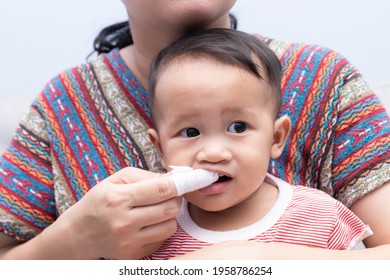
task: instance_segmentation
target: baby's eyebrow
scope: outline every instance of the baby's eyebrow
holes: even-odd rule
[[[167,122],[169,127],[171,127],[175,128],[181,125],[185,122],[192,120],[195,120],[200,117],[198,113],[182,112],[184,113],[179,113],[179,114],[175,116],[175,118],[170,120]]]
[[[241,115],[243,114],[247,114],[250,113],[247,108],[245,108],[241,106],[233,106],[223,109],[222,112],[224,114],[229,114],[227,113]]]

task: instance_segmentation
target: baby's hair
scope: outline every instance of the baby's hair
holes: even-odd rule
[[[276,117],[280,109],[281,103],[281,68],[279,60],[271,49],[263,42],[258,38],[250,34],[236,30],[220,28],[208,29],[192,33],[180,39],[161,51],[155,58],[151,64],[148,84],[148,88],[150,95],[150,104],[153,118],[153,107],[156,85],[158,81],[160,73],[170,65],[170,63],[181,57],[204,57],[227,65],[236,66],[255,75],[255,76],[268,82],[272,91],[272,96],[268,96],[274,108],[273,112]]]

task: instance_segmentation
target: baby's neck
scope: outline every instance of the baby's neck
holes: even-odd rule
[[[264,182],[258,190],[248,198],[237,205],[221,211],[213,212],[206,211],[195,206],[189,203],[188,208],[192,220],[200,227],[208,230],[217,231],[227,231],[239,229],[255,223],[267,214],[276,202],[279,193],[278,188],[266,182]]]

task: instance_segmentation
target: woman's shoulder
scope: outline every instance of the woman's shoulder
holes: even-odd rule
[[[258,38],[265,42],[275,53],[283,64],[288,65],[294,61],[300,61],[304,63],[326,58],[331,59],[344,60],[345,58],[338,52],[328,47],[317,44],[310,43],[304,42],[292,42],[285,40],[278,39],[264,36],[259,34],[255,34]]]
[[[256,33],[254,33],[254,37],[255,36],[266,43],[271,49],[280,50],[285,50],[292,47],[296,48],[316,50],[324,50],[334,52],[336,51],[324,46],[318,44],[306,42],[296,42],[285,40],[279,38],[275,38],[266,36]]]
[[[99,74],[98,71],[111,72],[119,71],[118,68],[121,67],[125,67],[125,64],[120,55],[118,49],[113,49],[111,52],[102,54],[95,56],[80,64],[70,68],[66,69],[53,78],[52,80],[58,79],[58,78],[71,80],[74,76],[81,75],[83,79],[76,82],[87,81],[89,79],[94,79]]]
[[[117,49],[113,49],[110,53],[102,54],[91,59],[90,60],[75,66],[64,70],[60,72],[48,81],[44,87],[40,95],[40,98],[45,98],[51,100],[60,96],[63,98],[68,97],[75,97],[88,91],[91,91],[96,86],[98,81],[102,80],[106,77],[115,73],[118,67],[122,62]]]

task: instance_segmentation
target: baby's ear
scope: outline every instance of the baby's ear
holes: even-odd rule
[[[286,114],[275,121],[274,126],[274,136],[273,143],[271,149],[271,156],[272,158],[276,158],[280,156],[283,150],[288,138],[291,127],[291,121],[290,119]]]
[[[153,144],[157,151],[158,155],[159,155],[162,167],[165,169],[167,168],[162,150],[161,145],[158,134],[156,130],[151,128],[147,131],[149,139]]]

